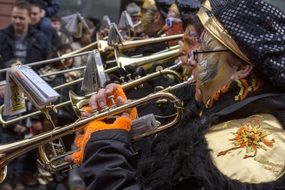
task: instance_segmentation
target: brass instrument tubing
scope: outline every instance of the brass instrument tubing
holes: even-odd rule
[[[41,61],[25,64],[23,65],[27,66],[31,66],[30,67],[43,64],[53,62],[59,61],[63,59],[71,58],[73,57],[80,56],[92,53],[94,51],[86,51],[88,52],[84,52],[68,56],[62,56],[58,58],[55,58]],[[2,69],[1,68],[0,73],[5,72],[9,69],[11,68],[4,68],[6,69]]]

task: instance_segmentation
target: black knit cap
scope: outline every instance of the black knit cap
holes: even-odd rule
[[[236,42],[239,47],[249,59],[252,64],[267,78],[271,80],[273,84],[285,90],[285,15],[277,8],[261,0],[210,0],[214,16],[222,23],[226,30]]]
[[[155,0],[155,3],[157,8],[161,15],[165,18],[167,17],[168,11],[170,7],[174,2],[174,0]]]
[[[191,23],[193,16],[197,13],[201,6],[201,4],[200,0],[175,0],[175,3],[177,6],[182,19],[185,23]]]

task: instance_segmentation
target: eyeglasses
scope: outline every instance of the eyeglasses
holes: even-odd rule
[[[194,60],[198,62],[199,60],[199,54],[212,53],[224,52],[228,52],[231,51],[227,49],[223,49],[221,50],[212,50],[204,51],[194,50],[193,52],[193,56]]]
[[[165,25],[170,28],[171,27],[172,27],[174,23],[178,23],[183,21],[182,20],[178,18],[171,17],[167,17],[165,20]]]

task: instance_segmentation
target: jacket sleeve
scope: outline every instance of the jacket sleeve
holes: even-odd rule
[[[85,149],[85,154],[83,162],[80,169],[83,179],[88,189],[113,190],[117,189],[120,190],[124,189],[125,190],[138,190],[143,188],[140,185],[137,180],[136,174],[135,163],[136,152],[132,149],[131,144],[129,138],[129,133],[125,131],[121,130],[106,130],[102,131],[94,132],[91,137]]]

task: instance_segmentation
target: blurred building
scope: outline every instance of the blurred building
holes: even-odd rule
[[[83,16],[86,17],[95,17],[101,20],[104,15],[108,15],[110,18],[112,22],[117,22],[119,17],[120,13],[121,0],[61,0],[61,6],[60,15],[63,16],[69,15],[78,12]]]
[[[0,29],[1,29],[7,26],[10,22],[10,18],[13,2],[14,4],[15,0],[0,0]]]

